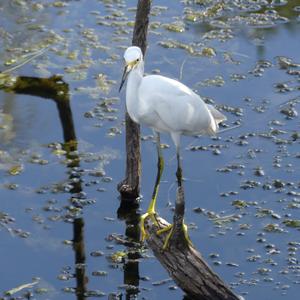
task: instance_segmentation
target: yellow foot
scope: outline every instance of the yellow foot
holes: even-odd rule
[[[165,242],[164,240],[163,250],[166,250],[169,244],[170,239],[173,234],[173,224],[171,224],[157,231],[158,236],[159,235],[165,232],[169,231],[169,232],[166,237]],[[183,231],[185,239],[189,245],[192,245],[192,243],[189,237],[187,227],[184,223],[183,226]]]
[[[156,212],[154,211],[148,211],[140,217],[141,235],[141,240],[143,241],[148,238],[148,235],[145,230],[145,222],[146,218],[150,217],[153,223],[157,226],[158,226],[158,223],[156,217]]]

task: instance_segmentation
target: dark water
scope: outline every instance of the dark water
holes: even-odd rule
[[[137,221],[140,210],[128,212],[119,208],[120,203],[116,185],[124,176],[124,94],[118,95],[118,84],[122,70],[122,53],[131,41],[134,12],[135,1],[1,1],[0,3],[1,71],[29,59],[31,54],[48,46],[44,53],[22,67],[10,72],[10,76],[0,82],[0,137],[1,207],[0,211],[1,259],[1,291],[4,298],[4,292],[39,278],[39,282],[30,289],[23,289],[14,295],[23,299],[30,290],[34,299],[84,299],[84,295],[99,296],[109,299],[183,299],[183,291],[170,289],[174,284],[171,280],[161,285],[152,284],[170,277],[147,248],[132,249],[118,243],[111,236],[135,238],[138,230]],[[217,273],[239,293],[247,299],[296,299],[299,292],[300,275],[299,258],[300,199],[299,164],[299,69],[299,13],[300,1],[225,1],[225,6],[219,9],[215,1],[202,1],[204,5],[195,4],[191,1],[155,1],[146,60],[146,73],[159,70],[163,74],[180,80],[197,91],[204,97],[211,98],[229,119],[225,125],[238,128],[221,132],[218,139],[203,137],[198,139],[184,138],[182,151],[186,194],[186,223],[191,225],[190,235],[193,242]],[[162,141],[171,147],[164,150],[166,166],[158,202],[158,213],[171,221],[175,192],[175,167],[174,148],[166,135]],[[141,212],[146,209],[153,187],[156,163],[155,146],[150,138],[142,143],[143,168]],[[177,22],[175,28],[176,32],[167,29],[172,22]],[[143,128],[144,137],[152,134],[150,130]],[[193,211],[197,206],[204,210],[200,214]],[[112,261],[110,257],[115,253],[120,260]],[[76,136],[78,143],[69,142]]]

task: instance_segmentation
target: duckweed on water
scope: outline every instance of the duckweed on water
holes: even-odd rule
[[[171,39],[164,41],[160,41],[158,44],[163,47],[166,48],[176,48],[185,50],[190,54],[195,55],[200,52],[198,52],[195,50],[193,45],[191,44],[185,44],[181,42],[174,40],[169,40]]]
[[[280,226],[280,225],[275,223],[271,223],[264,226],[264,231],[272,233],[272,232],[279,233],[283,233],[284,231]]]
[[[107,79],[107,75],[103,74],[98,74],[97,80],[97,84],[101,91],[106,94],[110,91],[111,85],[116,84],[116,82],[115,80],[111,80]]]
[[[156,16],[158,16],[168,10],[168,7],[166,6],[157,5],[153,5],[151,9],[151,15]]]
[[[202,21],[205,19],[215,18],[221,15],[222,11],[224,8],[224,4],[223,2],[219,3],[221,2],[217,3],[216,3],[211,6],[207,7],[207,9],[203,10],[194,10],[191,8],[186,8],[185,13],[185,18],[187,21],[196,22],[201,20]]]
[[[8,171],[9,174],[14,176],[17,175],[18,175],[23,172],[24,168],[24,166],[20,164],[21,165],[16,165],[11,167]]]
[[[296,228],[300,228],[300,220],[294,219],[287,219],[283,221],[283,225],[284,224],[288,227]]]
[[[169,15],[173,12],[173,1],[170,7],[153,7],[149,36],[151,41],[147,54],[150,64],[158,51],[166,52],[155,44],[167,48],[171,56],[176,54],[176,60],[189,55],[188,63],[200,60],[205,72],[196,72],[189,74],[187,67],[183,69],[183,77],[191,87],[201,80],[202,87],[199,93],[210,103],[214,103],[213,99],[204,97],[211,94],[229,119],[224,126],[243,125],[239,128],[220,134],[221,139],[200,138],[200,145],[187,147],[195,159],[212,154],[223,154],[219,156],[210,156],[212,169],[217,179],[222,181],[214,194],[208,196],[210,200],[201,202],[201,207],[195,207],[194,218],[208,218],[212,224],[209,233],[204,232],[196,221],[194,228],[204,241],[210,235],[221,240],[225,236],[237,245],[237,253],[243,252],[243,242],[239,243],[235,239],[252,239],[255,244],[246,261],[259,264],[252,269],[246,266],[242,258],[233,258],[225,251],[219,254],[223,259],[211,261],[220,268],[238,267],[237,281],[231,285],[240,293],[258,298],[255,286],[259,288],[268,282],[273,297],[275,289],[289,293],[293,286],[283,283],[287,274],[296,281],[297,254],[294,243],[287,254],[283,246],[286,235],[274,235],[270,233],[287,229],[293,238],[300,226],[296,214],[299,207],[299,187],[295,175],[290,173],[293,168],[297,174],[298,116],[298,102],[285,98],[298,89],[299,64],[296,60],[286,57],[271,57],[269,35],[276,41],[277,34],[281,23],[287,22],[286,3],[282,1],[222,1],[208,0],[190,1],[186,0],[177,5],[186,7],[183,13],[171,19]],[[116,136],[123,131],[123,122],[120,118],[120,100],[111,98],[116,95],[116,81],[120,75],[117,67],[121,60],[123,48],[130,44],[135,9],[127,8],[125,1],[103,0],[88,8],[89,22],[80,17],[80,24],[73,25],[69,23],[80,2],[67,2],[69,12],[65,11],[63,1],[47,2],[36,6],[35,11],[42,15],[50,9],[55,12],[53,24],[59,24],[61,14],[66,16],[63,29],[56,28],[49,30],[50,25],[39,22],[29,22],[30,18],[21,18],[25,34],[29,29],[34,30],[35,36],[43,35],[42,41],[31,45],[39,45],[48,40],[52,46],[46,54],[33,62],[35,75],[61,73],[70,86],[70,96],[76,100],[72,104],[76,110],[75,125],[78,129],[79,151],[70,152],[58,142],[46,154],[37,147],[39,155],[24,154],[17,163],[13,155],[5,150],[11,158],[2,160],[5,155],[0,155],[0,169],[5,172],[19,164],[26,170],[13,177],[6,174],[6,178],[14,179],[16,183],[2,183],[2,187],[19,188],[20,191],[4,191],[10,195],[27,192],[22,179],[39,166],[27,166],[28,163],[45,164],[46,174],[50,167],[64,177],[39,184],[38,203],[43,197],[47,198],[40,211],[32,203],[28,203],[34,208],[25,215],[39,225],[56,222],[55,226],[73,226],[75,219],[82,215],[85,205],[93,205],[98,209],[104,202],[107,209],[106,197],[111,198],[110,192],[116,182],[114,171],[105,165],[112,160],[124,156],[109,149],[111,156],[98,153],[94,148],[109,143],[106,135]],[[127,243],[126,237],[122,236],[117,243],[108,245],[107,252],[112,247],[121,252],[114,264],[121,270],[128,257],[123,250]],[[4,60],[11,63],[7,68],[17,65],[26,53],[12,45]],[[107,282],[119,277],[114,274],[115,269],[99,271],[89,263],[86,275],[107,276]],[[129,291],[141,292],[138,297],[145,297],[146,281],[141,288],[121,284],[114,285]],[[0,135],[11,128],[12,136],[5,141],[13,141],[15,121],[13,117],[10,122],[6,122],[0,130]],[[250,88],[257,83],[268,95],[268,101],[261,100],[264,96]],[[249,47],[243,48],[239,38],[246,31]],[[151,67],[165,72],[165,63],[158,60]],[[122,230],[120,222],[106,222],[118,232]],[[10,45],[13,33],[3,32],[5,42]],[[9,75],[3,83],[0,74],[0,85],[9,85],[14,75]],[[19,237],[28,235],[26,230],[14,230]],[[102,251],[91,252],[92,257],[108,255]],[[86,229],[89,238],[93,218],[88,217],[89,225]],[[13,222],[5,224],[5,217],[0,218],[0,222],[9,228],[13,227]],[[74,187],[80,187],[84,192],[70,194]],[[75,280],[71,272],[60,280]],[[210,252],[215,251],[213,242],[206,244]],[[25,1],[15,1],[24,7],[32,7]],[[90,290],[86,295],[97,296],[102,294]],[[66,292],[76,293],[76,288],[65,288]],[[50,195],[58,198],[54,201],[47,202]],[[271,82],[270,77],[278,78],[279,83]],[[32,68],[27,66],[21,71],[27,73]],[[241,48],[245,53],[232,52],[231,45],[237,52]],[[216,211],[210,205],[220,207],[221,212]],[[87,208],[83,216],[92,216]],[[257,45],[254,52],[249,51],[253,44]],[[101,214],[101,210],[92,209],[93,213]],[[95,136],[89,136],[90,132],[98,130]],[[104,213],[115,218],[110,210]],[[159,275],[152,274],[154,283]],[[71,246],[72,236],[66,236]],[[85,125],[77,124],[83,118]],[[176,74],[172,68],[166,71]],[[71,169],[70,164],[79,165]],[[107,190],[105,194],[95,192]],[[176,62],[170,68],[178,67]],[[218,194],[224,198],[217,200]],[[171,49],[181,49],[185,51],[176,51]],[[198,234],[193,242],[197,243]],[[94,77],[100,73],[100,79]],[[111,143],[118,143],[118,138]],[[101,185],[108,185],[106,190]],[[291,21],[287,27],[294,25]],[[289,259],[285,261],[285,253]],[[92,118],[87,120],[83,116]]]
[[[211,57],[212,57],[216,56],[216,52],[214,48],[210,47],[204,47],[203,49],[202,47],[201,54],[202,56]]]
[[[245,208],[249,206],[249,205],[246,201],[242,200],[234,200],[231,204],[237,208]]]
[[[203,81],[197,84],[197,85],[208,86],[213,86],[222,87],[225,83],[224,78],[222,76],[218,75],[214,76],[216,77],[210,79],[206,79]]]
[[[161,25],[167,30],[174,32],[176,32],[181,33],[185,31],[185,24],[183,22],[177,21],[172,23],[166,24]]]

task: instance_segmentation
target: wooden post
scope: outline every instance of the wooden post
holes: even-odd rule
[[[140,194],[140,180],[141,166],[140,143],[140,125],[132,121],[127,112],[125,118],[126,122],[126,152],[127,156],[126,161],[126,172],[125,179],[118,184],[118,189],[123,199],[136,199]],[[147,35],[149,19],[149,15],[151,6],[151,0],[138,0],[135,23],[133,34],[132,45],[140,47],[142,51],[144,56],[146,51],[147,43]]]

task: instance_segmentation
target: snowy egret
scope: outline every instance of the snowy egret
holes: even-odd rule
[[[119,90],[120,92],[127,78],[126,99],[126,105],[130,118],[137,123],[151,127],[156,134],[156,141],[158,157],[158,172],[155,186],[150,204],[148,210],[141,218],[141,224],[142,240],[146,238],[146,233],[144,227],[145,220],[149,215],[156,224],[155,213],[155,209],[160,179],[162,174],[164,163],[161,151],[160,140],[160,133],[169,133],[176,147],[177,161],[177,175],[178,186],[182,186],[182,172],[180,158],[180,139],[181,135],[188,135],[192,136],[201,135],[215,135],[218,130],[218,124],[227,118],[211,105],[205,103],[198,95],[185,85],[173,79],[158,75],[152,75],[144,76],[144,63],[142,51],[139,47],[134,46],[127,48],[124,54],[125,66]],[[167,239],[171,238],[168,235]]]

